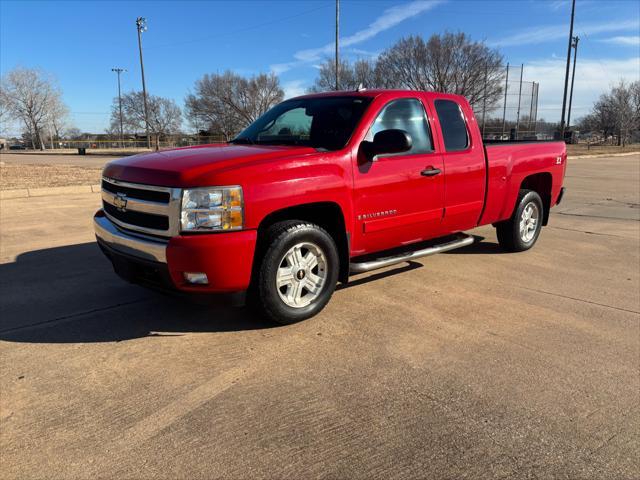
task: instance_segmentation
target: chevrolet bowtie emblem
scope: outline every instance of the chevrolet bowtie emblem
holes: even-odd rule
[[[119,211],[124,212],[126,211],[127,201],[126,195],[120,193],[115,195],[114,197],[113,204]]]

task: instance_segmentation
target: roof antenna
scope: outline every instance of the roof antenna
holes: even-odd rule
[[[363,84],[364,83],[359,83],[359,84],[356,90],[358,92],[366,91],[366,89]]]

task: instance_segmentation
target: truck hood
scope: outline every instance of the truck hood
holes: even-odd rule
[[[286,146],[267,146],[222,144],[191,147],[141,154],[116,160],[107,164],[102,174],[107,177],[129,182],[172,187],[206,186],[212,175],[237,168],[267,163],[285,158],[307,156],[318,152],[310,147]]]

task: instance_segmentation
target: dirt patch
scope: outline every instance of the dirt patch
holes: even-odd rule
[[[101,177],[102,167],[82,167],[67,165],[38,165],[30,164],[18,165],[5,163],[0,166],[0,190],[7,190],[23,188],[34,188],[68,186],[79,185],[94,185],[100,183]]]

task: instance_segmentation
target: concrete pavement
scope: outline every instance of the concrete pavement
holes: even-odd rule
[[[519,254],[503,254],[497,246],[493,229],[485,226],[472,232],[485,239],[467,248],[361,276],[338,290],[322,315],[293,326],[273,327],[244,309],[207,308],[164,297],[127,284],[117,278],[93,242],[90,217],[99,204],[99,195],[3,200],[0,204],[0,362],[0,447],[3,478],[504,478],[640,478],[640,191],[640,156],[570,161],[563,204],[555,209],[534,250]]]

